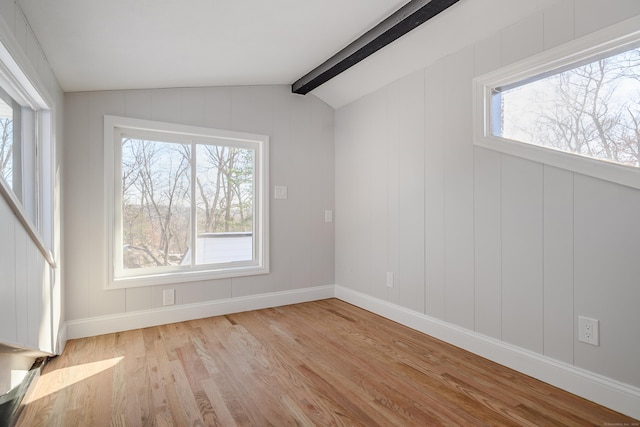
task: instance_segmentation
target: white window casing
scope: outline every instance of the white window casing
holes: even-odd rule
[[[104,289],[113,289],[190,282],[269,273],[269,197],[268,168],[269,136],[246,133],[106,115],[104,119],[105,189],[105,205],[107,209],[105,231],[108,244],[108,279]],[[234,147],[251,151],[254,157],[253,182],[253,218],[251,259],[204,264],[184,255],[183,260],[186,264],[139,268],[125,268],[123,258],[123,233],[122,214],[123,210],[122,173],[122,153],[123,139],[134,138],[138,140],[151,140],[183,147],[190,147],[189,155],[190,229],[189,250],[193,251],[198,241],[195,199],[196,157],[193,153],[198,146],[223,144],[227,147]]]
[[[497,88],[526,82],[559,70],[570,69],[574,66],[614,54],[640,45],[640,17],[635,17],[604,29],[475,78],[473,82],[474,98],[474,144],[478,146],[602,179],[640,189],[640,168],[623,165],[503,138],[492,134],[492,122],[501,119],[492,115],[492,91]]]

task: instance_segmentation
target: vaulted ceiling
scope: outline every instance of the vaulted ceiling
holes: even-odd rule
[[[241,85],[291,84],[401,7],[405,0],[123,0],[18,0],[62,87],[67,92],[101,90]],[[342,106],[471,43],[513,23],[557,0],[461,0],[447,10],[312,92],[335,108]]]

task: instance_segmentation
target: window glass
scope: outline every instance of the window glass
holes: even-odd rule
[[[231,146],[207,144],[201,144],[196,147],[197,219],[197,253],[196,264],[206,264],[219,262],[246,261],[253,259],[253,246],[254,154],[253,150]]]
[[[190,192],[190,146],[185,144],[139,139],[123,136],[122,141],[122,223],[123,267],[127,269],[180,265],[185,254],[190,245],[190,211],[191,207]]]
[[[613,54],[607,54],[564,70],[550,72],[506,86],[493,88],[491,92],[491,133],[495,136],[632,167],[640,167],[640,48],[637,47]]]
[[[0,175],[12,190],[20,201],[22,194],[20,187],[21,180],[20,147],[20,142],[19,135],[14,135],[14,129],[20,130],[19,111],[14,118],[14,102],[9,96],[0,91]]]

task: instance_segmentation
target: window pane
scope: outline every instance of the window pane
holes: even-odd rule
[[[640,47],[601,59],[542,78],[527,81],[504,88],[496,88],[492,95],[492,134],[513,140],[634,167],[640,167]]]
[[[190,194],[190,145],[166,142],[126,138],[122,140],[122,200],[123,264],[125,269],[180,265],[190,244],[190,211],[191,207]]]
[[[203,145],[196,147],[197,213],[197,233],[196,264],[206,264],[237,261],[246,261],[254,259],[253,251],[254,189],[254,150],[218,145]]]
[[[20,180],[14,180],[14,174],[20,174],[19,164],[17,160],[19,157],[16,152],[19,148],[19,144],[14,144],[14,119],[13,108],[10,104],[0,97],[0,175],[5,181],[14,191],[19,198],[20,192],[14,188],[14,184]]]

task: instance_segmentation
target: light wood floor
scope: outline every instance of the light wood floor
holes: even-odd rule
[[[634,420],[340,301],[332,299],[315,302],[217,317],[70,341],[62,355],[47,364],[19,421],[19,426],[61,425],[65,426],[212,425],[232,426],[343,425],[353,426],[510,425],[536,426],[545,425],[611,425],[615,423],[638,423]]]

